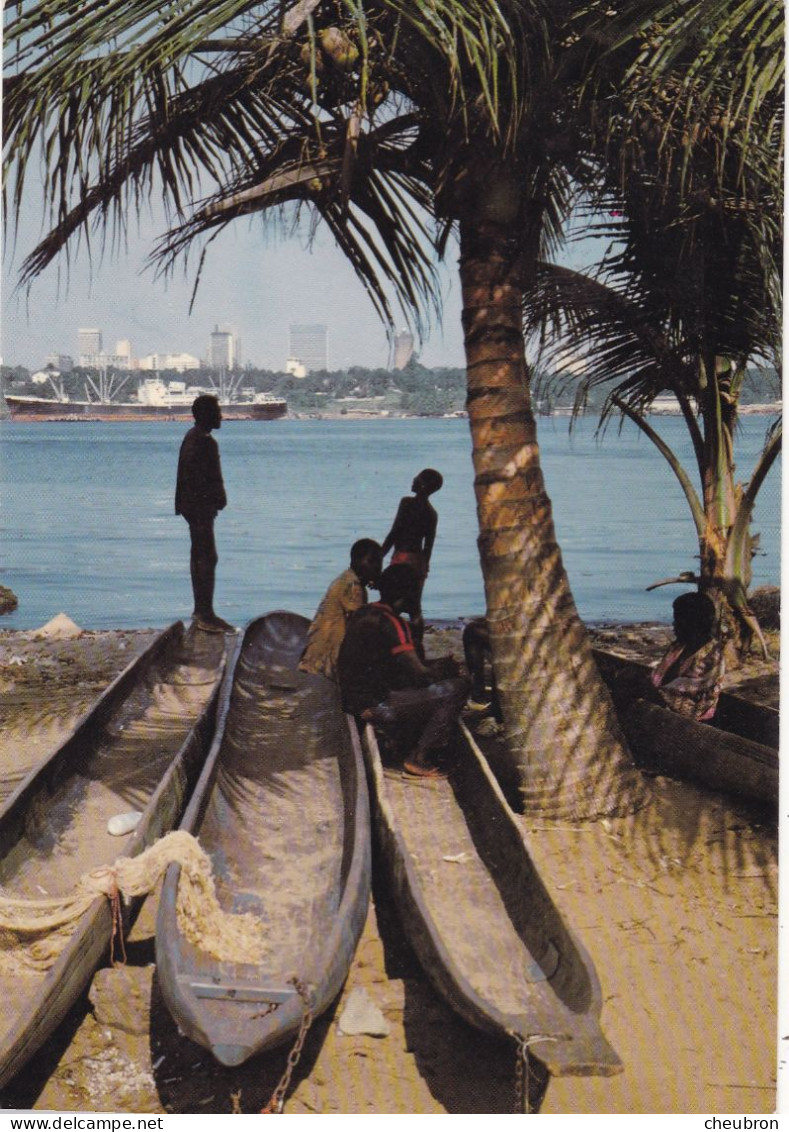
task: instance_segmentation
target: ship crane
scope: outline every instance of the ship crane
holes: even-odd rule
[[[67,402],[69,399],[64,390],[62,378],[59,373],[57,382],[55,381],[52,373],[48,373],[47,376],[50,383],[54,391],[55,397],[58,402]]]
[[[91,388],[98,403],[105,404],[113,400],[129,379],[128,375],[122,378],[118,373],[108,377],[106,369],[101,369],[97,383],[87,374],[85,388],[87,400],[91,401]]]

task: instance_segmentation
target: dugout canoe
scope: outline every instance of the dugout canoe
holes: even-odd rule
[[[739,800],[776,810],[779,794],[779,712],[777,704],[777,676],[773,695],[769,686],[766,693],[748,695],[736,688],[722,691],[714,725],[702,723],[679,715],[660,705],[640,698],[637,693],[648,678],[652,665],[605,650],[594,649],[595,659],[612,694],[631,752],[638,765],[654,773],[665,774],[711,788]]]
[[[726,688],[721,692],[715,727],[777,751],[779,745],[780,712],[779,707],[779,681],[777,671],[774,677],[754,679]],[[654,663],[626,656],[612,650],[594,647],[593,655],[603,678],[611,690],[616,703],[630,699],[626,691],[635,678],[648,679]],[[625,695],[619,698],[617,691],[621,684],[625,684]]]
[[[0,896],[34,900],[68,897],[81,875],[122,857],[134,857],[177,825],[206,756],[213,728],[226,649],[224,636],[188,630],[178,621],[165,630],[109,685],[59,748],[29,774],[0,808]],[[43,971],[19,962],[12,948],[0,951],[0,1087],[11,1080],[50,1036],[85,989],[94,972],[108,953],[113,927],[110,901],[99,895],[78,920],[52,967]],[[120,837],[108,833],[108,820],[133,810],[142,814],[135,828]],[[123,909],[124,929],[139,909],[141,900],[135,900]]]
[[[292,1039],[301,1028],[307,1000],[313,1019],[330,1007],[343,986],[367,915],[371,885],[371,841],[368,796],[359,738],[341,709],[335,683],[297,670],[310,622],[295,614],[278,610],[249,623],[227,669],[222,691],[216,732],[206,765],[180,826],[194,835],[211,858],[219,903],[223,911],[253,913],[265,926],[266,956],[258,962],[223,962],[193,944],[179,928],[176,905],[180,866],[170,865],[163,884],[156,931],[157,973],[164,1001],[181,1030],[225,1065],[234,1066]]]
[[[689,719],[659,705],[642,700],[636,700],[618,712],[633,758],[638,765],[654,773],[667,775],[704,786],[742,802],[755,803],[769,811],[776,812],[779,798],[779,754],[777,750],[716,727]]]
[[[462,747],[455,755],[448,780],[406,780],[397,767],[384,765],[375,731],[368,723],[363,734],[376,844],[405,934],[430,981],[452,1008],[471,1025],[493,1036],[515,1041],[546,1086],[549,1076],[611,1076],[623,1070],[620,1059],[603,1034],[600,1023],[602,996],[594,965],[577,937],[567,928],[533,862],[518,823],[471,732],[461,723]]]

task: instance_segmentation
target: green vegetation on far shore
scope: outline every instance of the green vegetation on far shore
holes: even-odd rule
[[[466,368],[426,367],[413,359],[400,371],[351,367],[346,370],[316,371],[299,378],[284,372],[247,367],[229,376],[238,389],[268,392],[286,399],[291,413],[344,415],[349,412],[387,413],[437,417],[462,411],[465,407],[466,387]],[[772,369],[749,369],[741,400],[742,405],[774,402],[781,396],[780,380]],[[534,405],[536,410],[571,409],[576,394],[571,383],[542,376],[539,382],[540,394]],[[4,366],[0,368],[2,391],[22,395],[52,396],[52,385],[33,383],[31,372],[22,366]],[[97,370],[75,367],[71,372],[62,374],[56,379],[69,399],[86,399],[87,377],[96,380]],[[160,371],[159,376],[166,381],[176,380],[207,388],[218,384],[218,374],[208,368],[181,373],[168,370]],[[132,397],[139,381],[152,374],[142,371],[129,375],[116,399],[124,400]],[[586,410],[589,415],[598,415],[607,392],[604,385],[590,392]]]

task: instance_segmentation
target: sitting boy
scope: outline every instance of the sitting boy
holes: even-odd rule
[[[446,773],[435,765],[435,761],[454,739],[458,719],[468,693],[469,682],[458,676],[458,664],[449,656],[424,663],[417,654],[409,623],[400,616],[409,606],[417,580],[411,568],[405,565],[392,565],[381,574],[379,585],[381,600],[367,605],[350,617],[340,650],[337,668],[343,706],[346,711],[387,731],[413,732],[414,744],[402,766],[406,775],[418,778],[444,778]]]
[[[704,593],[690,592],[679,596],[673,603],[675,639],[650,675],[651,682],[664,704],[679,714],[701,721],[711,722],[716,712],[724,669],[723,645],[714,635],[716,609],[712,599]]]
[[[472,711],[489,713],[494,720],[501,722],[502,716],[495,676],[492,666],[490,636],[486,618],[473,618],[463,629],[462,640],[465,661],[471,683],[471,692],[466,708]],[[485,678],[486,662],[491,668],[491,689],[488,695]]]
[[[367,603],[366,587],[376,588],[382,567],[382,549],[376,541],[367,538],[356,541],[351,548],[349,567],[332,582],[321,602],[308,631],[307,642],[299,662],[302,671],[337,680],[337,659],[349,616]]]

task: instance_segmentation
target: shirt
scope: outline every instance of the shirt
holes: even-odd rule
[[[346,630],[346,623],[351,614],[366,604],[366,591],[353,568],[348,568],[332,582],[320,603],[315,616],[308,630],[307,642],[299,663],[299,668],[303,671],[323,676],[336,681],[337,677],[337,658]]]
[[[392,690],[413,685],[398,663],[397,659],[402,653],[415,651],[410,626],[382,601],[365,606],[350,617],[339,652],[337,670],[344,710],[355,715],[384,701]]]
[[[651,674],[651,681],[668,707],[679,714],[701,721],[710,720],[715,714],[719,697],[724,669],[723,651],[719,641],[712,639],[693,652],[686,654],[687,647],[676,641],[671,644],[661,660]]]

